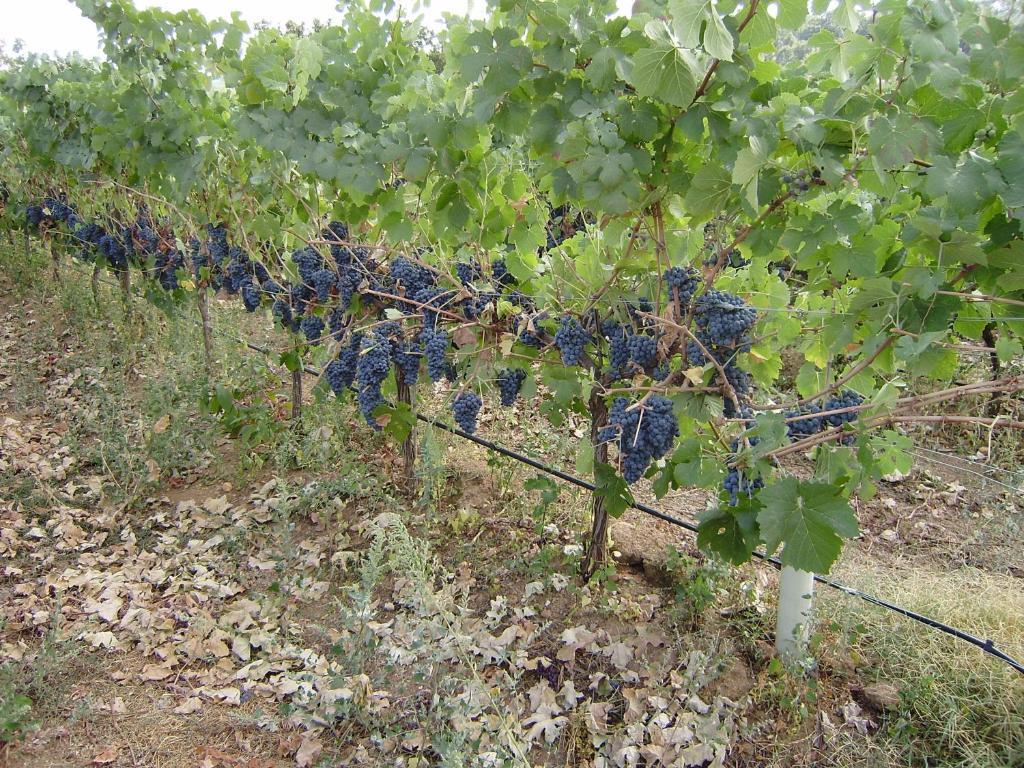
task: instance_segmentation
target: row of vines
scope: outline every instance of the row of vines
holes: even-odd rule
[[[250,31],[242,20],[208,21],[195,12],[138,11],[126,0],[75,0],[101,32],[105,60],[27,58],[5,61],[0,69],[0,172],[8,232],[24,228],[48,247],[57,273],[68,256],[114,273],[126,292],[139,280],[154,299],[201,315],[212,381],[210,296],[235,295],[249,312],[269,312],[287,339],[299,411],[303,364],[320,365],[335,396],[354,399],[368,424],[402,441],[411,479],[419,393],[442,381],[456,424],[473,434],[480,411],[526,398],[558,429],[572,413],[591,423],[576,462],[595,484],[585,572],[607,561],[607,521],[632,503],[632,485],[647,477],[656,496],[686,486],[720,487],[719,502],[701,518],[699,543],[737,565],[762,546],[796,569],[826,572],[858,526],[849,498],[871,495],[880,476],[910,466],[910,422],[953,422],[965,429],[1020,427],[995,400],[977,416],[951,409],[960,398],[985,394],[1012,397],[1024,384],[1005,364],[1020,356],[1024,316],[1024,23],[1011,13],[955,0],[810,3],[831,20],[807,42],[813,53],[784,63],[774,48],[778,28],[799,29],[809,13],[807,0],[640,2],[628,19],[605,0],[500,0],[482,20],[451,18],[437,38],[381,1],[347,4],[342,22],[310,32]],[[979,347],[992,349],[995,373],[962,380]],[[811,472],[792,472],[793,456],[809,457]]]

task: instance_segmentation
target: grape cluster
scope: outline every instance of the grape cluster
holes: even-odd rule
[[[535,312],[536,308],[533,299],[517,289],[513,289],[507,293],[506,297],[508,301],[514,305],[519,307],[528,312]]]
[[[639,328],[648,328],[653,322],[650,318],[645,316],[654,312],[654,306],[648,297],[641,297],[635,301],[625,302],[624,305],[628,313],[633,324]]]
[[[62,222],[67,222],[70,216],[74,215],[74,211],[67,203],[67,197],[62,193],[56,197],[50,196],[43,199],[42,204],[46,218],[53,223]]]
[[[314,248],[306,247],[293,252],[291,258],[297,267],[301,281],[307,286],[312,287],[316,286],[316,275],[327,267],[320,255]]]
[[[474,434],[476,430],[478,413],[482,405],[482,399],[474,392],[462,392],[454,398],[452,405],[452,413],[456,423],[462,431],[468,434]]]
[[[723,481],[723,488],[729,495],[731,505],[735,507],[738,503],[739,493],[744,493],[751,498],[757,490],[764,487],[763,478],[759,475],[752,477],[745,471],[737,466],[735,458],[728,463],[728,471]],[[739,451],[739,441],[733,441],[730,448],[735,456]],[[749,441],[750,447],[759,444],[759,438],[750,436]]]
[[[377,431],[380,427],[373,416],[373,411],[384,401],[381,391],[381,385],[387,377],[391,364],[391,345],[388,338],[376,331],[368,334],[362,338],[360,348],[361,352],[356,369],[357,400],[361,413],[368,424]]]
[[[423,347],[423,353],[427,362],[428,375],[432,381],[437,382],[446,377],[446,356],[449,344],[446,330],[424,327],[420,335],[420,341]]]
[[[641,369],[647,369],[653,364],[657,355],[657,340],[653,337],[642,334],[630,334],[627,338],[627,345],[629,361]]]
[[[252,271],[250,265],[251,260],[247,253],[237,246],[231,246],[228,252],[228,262],[224,271],[223,285],[227,292],[232,295],[238,293],[245,284],[252,282]]]
[[[26,208],[26,222],[31,229],[36,229],[44,219],[44,215],[43,206],[36,204],[29,204]]]
[[[728,252],[722,266],[725,267],[740,268],[750,264],[750,260],[744,259],[740,250],[734,248]],[[710,248],[704,260],[705,267],[715,267],[719,265],[719,261],[721,257],[720,252],[714,248]]]
[[[340,397],[345,391],[351,387],[355,379],[359,360],[359,354],[363,337],[363,333],[355,333],[340,351],[337,358],[327,365],[324,372],[329,385],[336,396]]]
[[[100,238],[98,245],[100,254],[104,257],[112,268],[119,271],[127,270],[128,266],[128,255],[124,245],[118,237],[110,234],[107,234]]]
[[[515,329],[517,333],[517,340],[521,343],[527,346],[539,349],[543,345],[539,335],[535,330],[531,330],[531,318],[521,315],[515,320]],[[539,321],[543,319],[543,313],[533,317],[532,320],[533,327],[536,328]]]
[[[526,377],[526,371],[519,369],[504,369],[497,374],[497,381],[500,393],[500,401],[503,406],[508,407],[512,406],[517,398],[523,383]]]
[[[809,191],[811,184],[816,182],[821,179],[821,173],[820,169],[813,169],[810,173],[805,169],[800,169],[794,172],[783,174],[781,178],[782,183],[788,186],[791,194],[798,195]]]
[[[516,279],[508,269],[505,260],[500,258],[492,261],[492,277],[499,287],[505,288],[513,286],[517,283]]]
[[[158,282],[164,290],[172,291],[180,287],[176,270],[185,268],[185,257],[179,250],[175,249],[166,253],[158,252],[155,257],[154,261]]]
[[[614,380],[626,376],[630,355],[626,331],[621,325],[612,319],[607,319],[601,325],[601,333],[608,341],[608,352],[609,362],[608,373]]]
[[[411,387],[416,384],[423,355],[421,348],[412,342],[406,341],[396,346],[393,355],[394,362],[401,375],[404,384]]]
[[[695,318],[697,326],[706,334],[711,344],[720,347],[735,347],[744,342],[744,338],[756,322],[757,318],[756,310],[748,306],[742,298],[726,292],[717,290],[709,290],[698,298],[695,305]]]
[[[661,458],[670,451],[679,431],[672,401],[654,394],[641,404],[630,407],[628,399],[621,397],[615,399],[609,412],[608,426],[602,429],[598,436],[600,442],[617,442],[624,480],[631,485],[642,477],[653,460]]]
[[[859,412],[854,410],[843,413],[834,413],[824,416],[814,415],[824,412],[859,406],[863,403],[864,399],[861,395],[851,390],[844,391],[827,399],[823,406],[812,404],[784,413],[787,419],[799,416],[805,417],[787,423],[787,434],[791,440],[796,441],[820,432],[832,427],[838,427],[856,420]]]
[[[89,223],[74,227],[72,234],[73,240],[81,245],[80,256],[83,260],[88,261],[92,259],[92,251],[98,248],[99,242],[106,234],[105,230],[100,226],[94,223]]]
[[[310,285],[316,294],[317,300],[323,303],[329,300],[332,291],[336,286],[338,277],[331,269],[323,268],[315,271],[312,275],[312,279]]]
[[[542,253],[557,247],[567,239],[573,237],[577,232],[585,227],[587,219],[582,213],[572,216],[568,205],[561,205],[551,209],[546,227],[546,245],[540,249]]]
[[[435,282],[433,273],[424,267],[411,261],[404,257],[400,256],[393,259],[389,266],[389,274],[391,278],[399,288],[404,289],[405,295],[413,298],[426,288],[433,286]]]
[[[563,364],[569,366],[582,364],[584,357],[584,346],[590,342],[590,336],[575,318],[567,315],[561,318],[559,327],[555,335],[555,342],[560,351]]]
[[[325,327],[324,319],[316,315],[309,315],[301,319],[300,328],[306,339],[313,344],[318,343]]]
[[[680,308],[686,308],[695,294],[699,285],[700,278],[692,268],[673,267],[665,271],[664,278],[665,282],[668,287],[671,300],[677,303]]]
[[[464,316],[470,320],[476,320],[480,318],[487,309],[490,306],[497,301],[498,294],[491,292],[483,292],[461,302],[461,308]]]
[[[476,280],[480,279],[482,275],[480,264],[474,260],[469,262],[458,262],[455,266],[457,277],[463,286],[469,286]]]
[[[339,266],[351,260],[351,255],[348,248],[345,243],[349,238],[349,229],[346,224],[335,220],[330,222],[321,232],[321,238],[328,242],[331,255]]]
[[[438,324],[438,310],[446,308],[453,298],[453,293],[434,286],[428,286],[418,291],[412,296],[413,300],[432,309],[423,308],[422,313],[424,320],[424,327],[434,329]]]
[[[826,400],[823,411],[829,411],[860,406],[864,402],[864,398],[857,393],[851,390],[845,390],[836,396],[833,396]],[[851,423],[857,419],[858,411],[849,411],[849,412],[837,414],[831,414],[826,417],[829,425],[833,427],[839,427],[846,423]]]
[[[228,256],[228,248],[227,231],[223,224],[207,224],[207,239],[205,246],[213,266],[217,267],[221,266]]]
[[[276,299],[272,305],[272,315],[276,318],[286,327],[291,327],[293,322],[293,315],[290,304],[285,299]]]
[[[254,312],[261,306],[262,296],[260,289],[251,279],[242,285],[241,291],[241,295],[244,307],[250,313]]]

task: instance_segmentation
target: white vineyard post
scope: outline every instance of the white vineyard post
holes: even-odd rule
[[[814,581],[814,573],[805,571],[799,571],[787,566],[783,566],[780,577],[779,598],[776,633],[776,649],[779,656],[788,661],[797,661],[805,650],[809,635]]]

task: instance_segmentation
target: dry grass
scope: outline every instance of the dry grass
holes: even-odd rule
[[[824,662],[840,668],[854,666],[863,680],[879,679],[899,687],[900,707],[880,717],[880,728],[869,747],[891,755],[887,762],[862,762],[867,751],[862,739],[837,752],[838,765],[912,765],[1007,768],[1024,764],[1024,677],[1010,667],[963,642],[888,611],[848,597],[823,593],[818,603],[822,624],[837,634],[837,643],[826,643]],[[1024,660],[1024,592],[1018,579],[967,568],[939,571],[915,563],[912,569],[891,568],[878,573],[870,560],[855,556],[847,558],[837,576],[852,584],[984,638],[990,638],[1009,655]]]

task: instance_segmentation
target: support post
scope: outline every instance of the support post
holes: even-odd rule
[[[784,565],[780,573],[780,580],[776,636],[776,650],[779,656],[787,661],[798,661],[806,649],[810,627],[814,581],[814,574],[806,571],[799,571]]]

